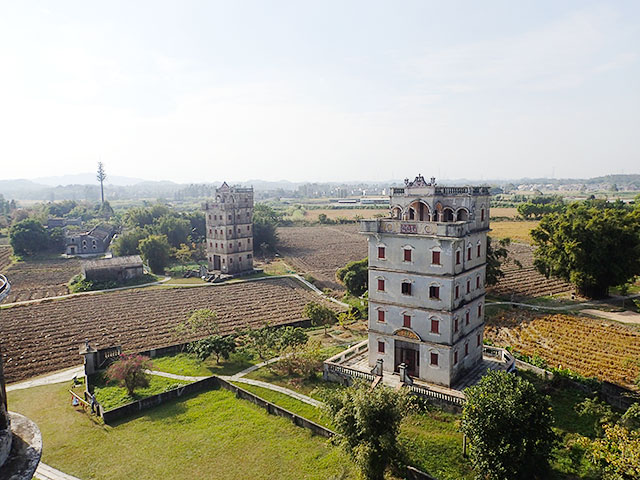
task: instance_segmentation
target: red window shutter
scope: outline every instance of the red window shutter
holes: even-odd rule
[[[435,333],[438,334],[439,332],[439,321],[434,319],[432,319],[431,322],[431,333]]]
[[[431,365],[437,366],[438,364],[438,353],[431,353],[430,356],[430,361]]]
[[[459,297],[459,287],[460,286],[456,285],[455,290],[455,298],[458,299]]]
[[[469,355],[468,354],[468,349],[469,351],[468,344],[467,342],[465,345],[465,356]]]
[[[459,322],[458,318],[455,318],[454,321],[454,332],[458,332],[459,326]]]
[[[461,257],[460,253],[462,252],[458,251],[456,253],[456,263],[458,266],[461,262]]]
[[[485,219],[485,212],[484,208],[482,209],[481,210],[481,221],[484,221]]]
[[[385,247],[378,247],[378,258],[381,259],[385,259]]]
[[[466,325],[469,325],[469,321],[470,315],[468,311],[467,311],[465,315],[465,321]]]
[[[478,245],[477,248],[477,256],[480,257],[481,255],[481,245]]]
[[[454,353],[454,365],[458,363],[458,353],[456,350]]]
[[[381,322],[385,322],[385,311],[383,310],[378,310],[378,321]]]
[[[384,342],[380,341],[378,343],[378,352],[380,353],[384,353],[385,351],[385,346]]]
[[[432,254],[432,264],[436,265],[440,265],[440,252],[436,251],[433,251]]]
[[[476,277],[476,288],[480,288],[480,277]]]
[[[467,254],[467,260],[471,260],[472,256],[471,249],[471,247],[468,247]]]
[[[481,337],[479,333],[477,336],[477,346],[480,346],[481,342]]]
[[[470,280],[467,280],[466,287],[466,293],[469,294],[470,292]]]
[[[482,304],[479,304],[478,307],[478,317],[480,318],[482,315]]]
[[[378,290],[380,291],[384,291],[385,289],[385,283],[384,279],[378,279]]]
[[[406,315],[403,315],[403,326],[407,328],[411,328],[411,317],[412,316],[404,314]]]
[[[412,254],[411,249],[404,249],[404,261],[410,262],[411,260]]]

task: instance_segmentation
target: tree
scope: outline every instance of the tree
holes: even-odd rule
[[[255,253],[261,249],[265,252],[275,250],[278,241],[277,228],[281,218],[279,214],[272,208],[265,204],[258,203],[254,206],[253,219],[253,246]]]
[[[306,317],[310,319],[313,326],[323,326],[325,337],[327,334],[327,326],[335,322],[336,320],[336,313],[329,308],[321,304],[312,301],[305,305],[303,313]]]
[[[189,220],[169,215],[164,215],[153,222],[157,227],[158,233],[165,235],[170,245],[176,248],[188,241],[188,237],[191,232],[191,224]]]
[[[119,256],[135,255],[140,254],[139,245],[141,240],[142,240],[151,234],[143,228],[135,228],[123,234],[118,235],[111,248],[114,255]]]
[[[570,205],[565,212],[545,215],[538,226],[530,232],[536,247],[534,264],[538,270],[546,276],[556,276],[574,284],[582,295],[593,298],[607,297],[609,287],[626,283],[635,276],[640,274],[640,211],[630,211],[626,207],[595,200]]]
[[[469,437],[471,460],[479,478],[490,480],[513,480],[534,478],[535,474],[545,472],[548,468],[548,461],[551,451],[557,440],[552,428],[553,418],[549,399],[537,392],[533,384],[515,375],[500,371],[490,371],[478,384],[465,390],[467,401],[463,409],[461,425],[462,432]]]
[[[133,395],[135,388],[140,387],[145,387],[149,385],[148,375],[144,371],[152,369],[152,363],[149,358],[139,355],[121,355],[119,359],[114,362],[107,370],[107,376],[110,380],[119,382],[125,386],[129,395]]]
[[[381,386],[372,389],[366,384],[359,383],[354,386],[332,392],[324,400],[326,410],[334,426],[339,444],[350,454],[365,478],[372,480],[382,480],[387,469],[391,466],[400,467],[403,461],[403,455],[397,440],[401,422],[407,411],[407,394]]]
[[[340,282],[344,284],[350,294],[358,297],[364,294],[368,287],[368,259],[366,258],[362,260],[350,262],[344,267],[337,270],[336,277]]]
[[[104,204],[104,194],[103,183],[105,179],[106,181],[107,176],[102,162],[98,162],[97,179],[100,183],[101,193],[101,204]]]
[[[502,270],[501,266],[509,261],[513,261],[517,266],[522,267],[521,263],[518,260],[509,258],[509,251],[507,248],[511,242],[510,238],[499,239],[497,248],[493,246],[491,237],[487,237],[487,245],[486,256],[487,260],[486,273],[486,283],[490,286],[497,284],[500,278],[504,277],[504,273]]]
[[[139,241],[139,249],[142,256],[154,273],[163,273],[165,268],[168,264],[170,259],[170,246],[165,235],[151,235]]]
[[[189,345],[189,350],[197,356],[199,360],[203,361],[213,354],[216,354],[216,363],[219,363],[221,355],[225,360],[229,359],[230,354],[236,351],[236,344],[235,339],[231,336],[213,335],[204,339],[194,342]]]
[[[219,323],[217,314],[213,310],[204,308],[206,309],[198,309],[192,312],[188,319],[178,324],[176,328],[177,334],[181,336],[200,337],[210,337],[217,333],[219,329]]]
[[[182,243],[179,248],[175,251],[175,256],[177,261],[184,267],[192,261],[192,252],[188,245]]]
[[[29,256],[46,250],[49,246],[49,237],[45,229],[39,222],[34,219],[27,218],[18,222],[11,227],[9,232],[10,238],[10,243],[14,252],[18,255],[24,255]]]

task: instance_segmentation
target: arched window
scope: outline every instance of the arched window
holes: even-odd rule
[[[469,215],[468,211],[466,209],[462,208],[457,211],[456,218],[457,221],[468,221]]]
[[[452,209],[450,208],[445,208],[442,213],[442,221],[445,222],[453,222],[454,220],[454,214]]]

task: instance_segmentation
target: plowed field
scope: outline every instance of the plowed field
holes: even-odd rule
[[[335,309],[339,307],[322,299],[295,280],[284,278],[226,285],[185,288],[164,288],[127,290],[12,307],[0,310],[0,336],[6,380],[11,382],[82,363],[78,352],[79,344],[87,339],[98,348],[121,345],[124,351],[138,351],[190,341],[194,338],[175,338],[174,327],[196,309],[209,308],[218,313],[221,333],[230,333],[236,329],[261,326],[266,322],[275,325],[291,323],[303,319],[303,308],[310,301],[320,301]]]
[[[11,293],[3,303],[9,303],[43,298],[67,294],[69,292],[66,284],[70,281],[72,277],[81,272],[81,262],[76,259],[54,259],[50,260],[23,261],[12,264],[3,272],[11,284]],[[0,251],[4,249],[0,247]]]
[[[279,251],[294,268],[302,273],[309,274],[319,281],[317,285],[321,288],[327,287],[341,291],[345,288],[335,280],[335,271],[351,261],[364,259],[367,255],[367,240],[365,236],[358,233],[358,224],[346,225],[301,227],[279,227],[278,232],[280,240]]]
[[[587,318],[564,315],[543,315],[520,311],[506,313],[487,321],[484,336],[502,347],[510,346],[522,353],[530,356],[537,355],[545,359],[550,367],[568,368],[586,376],[592,376],[630,388],[640,372],[637,362],[640,357],[640,332],[609,322]]]
[[[533,248],[529,245],[521,243],[512,243],[508,248],[510,253],[509,256],[521,262],[522,269],[512,262],[509,262],[503,266],[503,271],[506,275],[491,290],[497,294],[518,297],[535,297],[546,296],[570,292],[574,290],[573,286],[561,280],[551,277],[548,279],[538,272],[533,265]]]
[[[12,252],[11,247],[7,246],[0,246],[0,273],[5,273],[5,269],[11,262],[10,257]]]

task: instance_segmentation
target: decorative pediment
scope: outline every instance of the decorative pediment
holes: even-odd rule
[[[431,178],[431,182],[427,183],[424,177],[420,174],[418,174],[418,176],[411,182],[407,177],[405,180],[405,186],[408,188],[417,188],[426,187],[430,186],[435,185],[435,178],[433,177]]]
[[[402,328],[395,331],[393,335],[420,341],[421,341],[421,338],[412,330],[408,328]]]

